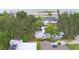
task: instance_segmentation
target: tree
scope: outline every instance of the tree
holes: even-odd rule
[[[20,11],[22,12],[17,12],[16,21],[16,23],[18,27],[17,26],[18,32],[18,36],[20,36],[20,37],[24,35],[30,35],[31,36],[35,30],[35,28],[33,24],[33,23],[37,21],[36,20],[35,16],[31,15],[27,15],[26,12]]]
[[[53,39],[56,39],[56,35],[60,34],[59,33],[58,27],[57,26],[53,24],[49,24],[45,29],[45,32],[50,34],[52,36],[50,37],[51,39],[53,34]]]
[[[43,22],[42,22],[37,21],[33,24],[37,31],[42,25],[43,27]]]
[[[23,11],[18,12],[16,13],[16,17],[12,14],[13,15],[8,14],[10,13],[4,12],[0,15],[0,33],[1,31],[0,36],[0,49],[8,49],[9,45],[9,41],[12,39],[18,39],[16,38],[20,39],[24,39],[22,40],[27,42],[28,41],[30,41],[28,40],[32,37],[36,27],[33,25],[36,21],[36,20],[35,16],[31,15],[27,15],[27,13]]]
[[[65,32],[66,36],[69,30],[69,18],[67,13],[65,13],[63,14],[58,18],[60,18],[58,22],[58,26],[60,30],[61,31]]]
[[[10,16],[9,12],[8,14],[7,11],[5,11],[0,15],[5,16]]]
[[[51,11],[48,11],[48,15],[51,16],[52,16],[52,15]]]
[[[9,43],[8,34],[5,32],[0,32],[0,49],[8,49],[9,45]]]
[[[50,33],[51,35],[55,34],[55,35],[59,34],[59,31],[57,26],[52,24],[49,24],[45,29],[45,30],[46,33]]]
[[[42,16],[38,16],[36,17],[37,21],[41,21],[40,22],[46,17]]]
[[[61,15],[60,16],[60,20],[59,18],[58,26],[61,31],[64,31],[65,35],[65,36],[69,36],[68,35],[72,37],[73,35],[73,37],[79,34],[79,22],[78,24],[79,20],[79,13],[70,14],[64,13]]]
[[[26,18],[27,14],[27,12],[21,11],[20,11],[16,13],[16,17],[19,19],[21,19],[21,20]]]
[[[4,49],[2,50],[10,48],[9,47],[9,42],[10,40],[8,35],[9,35],[8,31],[10,30],[9,28],[7,32],[8,25],[7,27],[7,24],[11,25],[7,22],[8,20],[9,22],[10,18],[9,12],[8,14],[5,10],[0,16],[0,49]]]

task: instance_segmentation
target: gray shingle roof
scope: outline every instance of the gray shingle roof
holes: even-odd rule
[[[45,21],[58,21],[58,19],[54,17],[48,17],[43,20]]]

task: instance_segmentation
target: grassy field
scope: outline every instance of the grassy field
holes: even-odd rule
[[[79,50],[79,44],[67,44],[67,48],[68,47],[72,50]]]

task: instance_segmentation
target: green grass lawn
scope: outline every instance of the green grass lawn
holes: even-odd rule
[[[68,47],[73,50],[79,50],[79,44],[67,44],[67,48]]]

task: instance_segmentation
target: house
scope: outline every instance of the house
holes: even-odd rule
[[[26,43],[28,42],[24,42],[21,40],[19,40],[15,39],[17,40],[11,39],[9,43],[10,45],[9,50],[36,50],[36,43],[34,42],[30,42]]]
[[[44,39],[52,37],[54,39],[61,39],[64,35],[64,31],[62,35],[61,31],[58,35],[52,35],[52,36],[48,33],[44,33],[41,31],[37,31],[34,36],[34,37],[42,39]]]
[[[51,37],[50,33],[45,33],[45,30],[46,26],[44,27],[45,26],[41,27],[41,30],[40,30],[36,32],[35,31],[34,37],[44,39],[52,37],[52,38],[56,39],[60,39],[64,36],[64,32],[61,32],[57,35],[52,35]]]
[[[43,20],[44,25],[53,24],[54,24],[58,23],[58,19],[54,17],[48,17]]]

